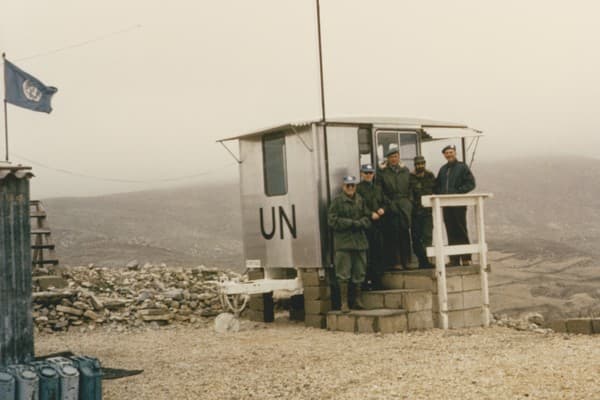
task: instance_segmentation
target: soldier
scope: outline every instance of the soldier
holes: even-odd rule
[[[415,170],[411,175],[413,194],[412,199],[413,203],[412,224],[411,230],[413,243],[413,250],[419,262],[419,268],[433,268],[433,266],[429,261],[426,254],[426,248],[432,245],[432,233],[433,225],[431,208],[423,207],[421,203],[421,196],[434,194],[435,184],[435,175],[430,171],[425,168],[426,162],[424,156],[416,156],[414,159]]]
[[[368,242],[365,232],[370,226],[370,215],[361,196],[356,193],[357,178],[353,176],[345,176],[343,180],[343,192],[333,200],[328,211],[328,225],[333,230],[335,258],[334,260],[336,276],[340,289],[341,312],[349,312],[348,293],[348,286],[350,281],[354,284],[355,308],[364,309],[360,298],[361,292],[361,286],[365,278]]]
[[[376,183],[381,187],[384,198],[384,208],[386,211],[386,231],[384,237],[384,245],[389,264],[395,269],[408,268],[411,257],[411,249],[409,228],[411,223],[412,205],[410,198],[411,191],[410,172],[400,161],[400,155],[397,148],[392,148],[387,151],[386,156],[387,160],[385,165],[379,171]]]
[[[459,194],[471,192],[475,187],[475,179],[468,166],[464,163],[457,160],[456,155],[456,147],[453,145],[449,145],[443,148],[442,153],[448,162],[440,168],[436,181],[436,193],[441,194]],[[466,217],[466,206],[459,206],[457,207],[443,207],[443,213],[444,223],[446,227],[449,245],[469,244]],[[460,255],[450,256],[450,266],[466,265],[471,265],[471,254]]]
[[[367,254],[366,288],[377,290],[382,289],[381,281],[383,273],[383,265],[382,258],[383,254],[382,219],[384,214],[383,201],[383,195],[380,187],[374,184],[375,170],[371,164],[365,164],[361,166],[361,181],[357,187],[357,192],[363,199],[367,208],[370,213],[371,227],[366,231],[369,247]]]

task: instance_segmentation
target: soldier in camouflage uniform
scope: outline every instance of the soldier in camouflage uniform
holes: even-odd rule
[[[419,268],[433,268],[433,266],[429,261],[426,254],[426,248],[432,245],[432,232],[433,228],[432,215],[432,209],[423,207],[421,203],[421,196],[434,194],[435,185],[435,175],[430,171],[425,168],[426,162],[424,156],[416,156],[414,159],[415,171],[411,173],[410,177],[412,182],[411,186],[413,190],[412,197],[413,204],[412,221],[412,228],[411,230],[413,243],[413,250],[419,262]]]
[[[412,213],[412,203],[410,199],[412,191],[411,187],[410,172],[400,161],[400,156],[397,148],[393,148],[386,153],[386,165],[379,170],[376,183],[381,187],[384,198],[384,206],[386,213],[384,244],[386,252],[387,264],[396,269],[407,269],[410,262],[411,254],[410,228]]]
[[[377,290],[382,289],[381,281],[383,273],[383,250],[382,217],[384,216],[383,199],[383,194],[380,187],[374,184],[375,170],[371,164],[366,164],[361,166],[361,181],[357,187],[357,192],[364,200],[367,208],[370,213],[371,227],[366,231],[369,247],[367,254],[366,288]]]
[[[361,286],[364,281],[366,268],[368,243],[365,231],[370,228],[370,215],[361,196],[356,193],[357,178],[353,176],[346,176],[343,180],[343,192],[332,201],[328,211],[328,224],[333,232],[335,256],[334,260],[336,275],[340,290],[341,309],[343,313],[349,311],[348,294],[348,287],[350,280],[354,285],[355,300],[353,305],[359,309],[364,308],[360,300]]]

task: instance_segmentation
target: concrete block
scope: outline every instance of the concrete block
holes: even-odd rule
[[[358,333],[373,333],[377,331],[377,317],[367,316],[359,316],[358,315],[356,324],[357,328]]]
[[[434,280],[431,276],[417,275],[405,275],[404,280],[404,289],[420,289],[433,291],[436,284]]]
[[[304,321],[306,326],[322,329],[326,328],[327,325],[327,321],[325,316],[324,315],[316,314],[305,314],[305,318]]]
[[[305,300],[304,305],[304,309],[306,314],[326,314],[331,308],[330,301],[326,300]]]
[[[243,316],[252,321],[259,322],[264,322],[264,315],[263,311],[259,311],[250,309],[246,309],[248,310],[245,310]]]
[[[330,299],[331,295],[331,291],[329,286],[306,286],[303,288],[304,296],[305,300],[326,300]]]
[[[471,274],[469,275],[463,275],[462,278],[462,289],[465,291],[477,290],[481,290],[481,279],[480,274]]]
[[[592,330],[594,334],[600,334],[600,318],[594,318],[596,319],[592,319]]]
[[[420,330],[429,329],[433,328],[433,324],[432,311],[430,310],[424,310],[426,311],[410,312],[408,314],[408,330]]]
[[[460,310],[456,310],[458,311],[452,311],[448,312],[448,327],[451,329],[460,329],[465,327],[464,311]]]
[[[362,302],[366,309],[377,309],[384,308],[384,300],[385,296],[384,293],[378,292],[363,292],[361,296]]]
[[[326,271],[322,269],[318,269],[314,268],[315,269],[304,269],[300,270],[300,277],[302,281],[304,287],[313,286],[329,286],[326,277]]]
[[[342,314],[344,313],[337,315],[337,324],[336,329],[337,331],[354,332],[356,331],[356,317],[352,315],[348,314]]]
[[[32,281],[39,286],[41,290],[45,291],[52,287],[57,289],[64,288],[68,286],[68,282],[63,278],[59,276],[50,275],[46,276],[37,276],[32,278]]]
[[[427,310],[431,315],[432,305],[432,295],[430,291],[408,291],[403,293],[403,297],[402,308],[409,312],[415,312]],[[393,307],[385,306],[389,308]]]
[[[573,318],[566,321],[567,330],[569,333],[582,334],[592,334],[592,323],[590,318]]]
[[[262,268],[259,268],[255,269],[250,269],[248,272],[248,276],[249,280],[254,280],[263,279],[264,277],[264,269]]]
[[[390,291],[384,294],[384,308],[395,309],[397,309],[404,308],[403,303],[404,305],[404,294],[401,292],[396,292]]]
[[[567,329],[566,320],[562,319],[560,320],[556,320],[548,321],[545,325],[545,327],[551,329],[555,332],[560,333],[566,333]]]
[[[404,289],[404,277],[401,273],[387,272],[382,276],[382,282],[383,286],[387,289]]]
[[[480,307],[476,308],[470,309],[463,311],[464,325],[466,327],[477,327],[483,325],[482,321],[482,311]]]
[[[448,311],[455,311],[464,309],[463,293],[458,293],[448,293],[447,299],[448,305]],[[437,294],[432,296],[432,309],[435,313],[439,311],[439,299]]]
[[[446,282],[447,288],[447,292],[450,293],[462,292],[463,290],[462,281],[463,277],[459,275],[455,275],[457,276],[451,276],[447,277]]]
[[[251,295],[250,299],[248,304],[250,309],[257,311],[263,311],[264,309],[264,300],[262,294],[258,295]]]
[[[392,333],[403,332],[408,330],[408,325],[407,318],[406,314],[382,316],[378,317],[378,331],[385,334]]]
[[[332,311],[327,314],[326,321],[327,325],[327,329],[331,331],[336,331],[337,329],[337,318],[340,313],[341,312]]]
[[[481,307],[483,303],[482,300],[482,295],[481,290],[473,290],[471,291],[465,291],[462,293],[463,297],[463,308],[466,309]]]

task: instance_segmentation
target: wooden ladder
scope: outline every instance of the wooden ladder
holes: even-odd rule
[[[30,200],[30,207],[31,232],[32,238],[31,244],[32,254],[32,264],[34,269],[37,267],[42,267],[45,265],[51,265],[56,266],[59,262],[55,253],[55,245],[52,240],[51,235],[51,231],[48,226],[47,219],[47,214],[40,200]]]

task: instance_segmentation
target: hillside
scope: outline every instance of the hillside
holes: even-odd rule
[[[487,238],[490,245],[493,270],[490,280],[493,307],[496,312],[516,313],[525,310],[535,309],[552,316],[600,314],[600,276],[595,258],[600,254],[597,244],[600,240],[600,160],[572,158],[539,158],[492,162],[478,162],[474,169],[480,192],[492,192],[495,196],[486,205]],[[57,244],[57,252],[62,264],[121,266],[132,260],[173,265],[195,265],[202,264],[241,270],[243,265],[241,239],[240,203],[237,183],[119,194],[86,198],[59,198],[44,200]]]
[[[203,264],[224,267],[232,267],[241,263],[241,233],[239,196],[237,185],[231,184],[215,185],[130,193],[84,198],[56,198],[44,200],[57,245],[57,252],[62,263],[66,265],[86,265],[90,263],[109,266],[123,265],[134,258],[141,262],[164,263],[171,265],[192,265]]]

